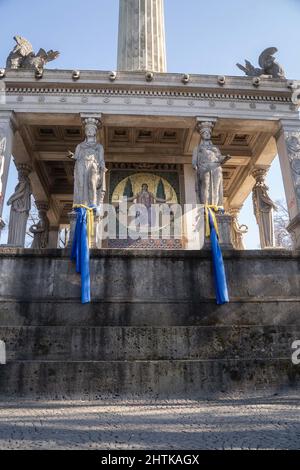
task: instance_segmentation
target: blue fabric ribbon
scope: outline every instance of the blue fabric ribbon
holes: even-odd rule
[[[71,255],[71,260],[75,260],[76,264],[76,271],[81,274],[81,300],[82,304],[89,303],[91,299],[90,292],[90,277],[89,254],[89,250],[87,230],[87,210],[83,208],[74,209],[77,214],[76,224],[73,241]]]
[[[214,278],[216,297],[216,301],[218,305],[221,305],[229,302],[229,298],[227,284],[226,276],[223,258],[221,249],[219,243],[218,237],[211,214],[209,212],[210,235],[213,263]]]

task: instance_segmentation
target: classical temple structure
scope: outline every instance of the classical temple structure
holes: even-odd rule
[[[264,179],[273,160],[279,154],[290,219],[289,229],[296,250],[300,248],[300,122],[296,95],[297,82],[288,80],[274,56],[276,48],[265,49],[259,59],[260,69],[247,62],[245,67],[239,64],[246,76],[217,76],[167,72],[163,0],[120,0],[118,66],[116,71],[48,70],[45,64],[58,56],[57,50],[34,52],[28,40],[15,36],[16,45],[0,73],[0,165],[1,183],[0,218],[2,214],[11,155],[18,170],[18,183],[8,202],[11,207],[7,245],[0,249],[1,273],[0,339],[6,340],[8,363],[0,369],[0,392],[55,395],[76,393],[82,396],[114,391],[168,393],[168,391],[210,393],[233,388],[279,386],[297,382],[299,372],[290,362],[290,344],[297,336],[299,291],[298,253],[275,250],[272,215],[273,208]],[[121,200],[160,202],[182,206],[181,233],[166,240],[133,240],[128,236],[97,240],[91,253],[92,305],[83,308],[79,302],[79,282],[68,258],[67,250],[58,250],[58,231],[74,222],[73,211],[75,150],[84,143],[92,122],[104,153],[102,192],[96,205],[111,204],[117,211]],[[205,242],[203,213],[199,209],[205,204],[224,205],[225,214],[219,214],[220,236],[228,276],[231,304],[217,309],[214,303],[209,247]],[[246,228],[239,225],[238,214],[251,191],[261,240],[262,251],[245,252],[242,237]],[[35,238],[31,249],[23,250],[31,193],[39,211],[39,221],[30,229]],[[39,328],[34,340],[32,325]],[[253,338],[253,349],[249,345],[249,338]]]

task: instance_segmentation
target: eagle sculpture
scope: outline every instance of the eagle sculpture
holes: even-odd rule
[[[238,63],[237,66],[239,68],[247,75],[253,77],[259,77],[263,75],[271,76],[273,78],[285,79],[285,73],[283,69],[279,63],[275,59],[274,54],[278,52],[278,49],[275,47],[271,47],[264,50],[261,54],[259,58],[259,63],[260,69],[254,66],[247,60],[245,60],[245,66]]]
[[[11,69],[30,69],[34,70],[38,72],[42,72],[44,68],[45,64],[56,59],[59,55],[58,51],[49,50],[48,52],[41,48],[36,55],[30,42],[26,39],[20,36],[16,35],[14,38],[16,45],[9,55],[6,64],[6,68]]]

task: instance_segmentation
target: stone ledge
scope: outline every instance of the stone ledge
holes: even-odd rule
[[[211,259],[211,251],[206,249],[200,250],[150,250],[112,249],[94,249],[90,250],[90,259],[99,258],[169,258]],[[266,250],[222,250],[224,259],[300,259],[300,250],[268,249]],[[37,250],[21,248],[5,247],[0,247],[0,258],[8,257],[41,258],[48,259],[46,258],[70,259],[70,250],[66,249],[47,249]]]

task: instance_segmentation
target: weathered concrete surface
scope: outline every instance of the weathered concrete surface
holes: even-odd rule
[[[291,358],[291,346],[294,341],[300,338],[300,326],[203,326],[131,327],[97,327],[83,326],[79,327],[65,326],[31,326],[29,327],[0,327],[0,336],[6,343],[8,360],[44,360],[59,361],[67,358],[74,361],[119,361],[126,360],[130,361],[141,360],[185,360],[244,359]]]
[[[147,394],[163,396],[210,396],[222,392],[257,390],[266,393],[270,390],[276,391],[288,386],[297,388],[300,383],[300,366],[291,364],[292,342],[300,338],[300,318],[299,314],[300,288],[299,252],[274,251],[256,252],[224,252],[231,302],[221,307],[215,305],[210,252],[153,252],[106,250],[91,253],[92,304],[80,305],[80,279],[66,252],[59,250],[32,251],[5,249],[0,250],[0,338],[6,342],[8,364],[0,368],[0,395],[5,396],[87,397],[91,399],[104,394]]]
[[[186,361],[182,360],[162,361],[98,361],[72,362],[65,357],[65,361],[13,361],[0,368],[0,395],[9,397],[18,396],[38,398],[42,397],[60,399],[70,398],[93,399],[111,395],[175,397],[191,397],[200,398],[217,396],[221,393],[243,392],[265,394],[298,387],[300,380],[300,366],[293,366],[290,359],[242,360],[225,360],[206,361],[198,360]]]
[[[211,258],[210,252],[204,251],[138,251],[109,250],[91,251],[92,297],[94,301],[157,301],[179,301],[198,302],[214,299],[214,293]],[[0,248],[0,295],[1,299],[28,300],[61,300],[72,299],[77,301],[80,297],[80,277],[75,273],[74,264],[70,263],[66,250],[49,250],[37,251],[18,249]],[[267,250],[265,251],[230,251],[224,252],[225,263],[231,299],[235,301],[244,299],[248,301],[263,300],[300,300],[300,252],[290,252],[278,250]]]

